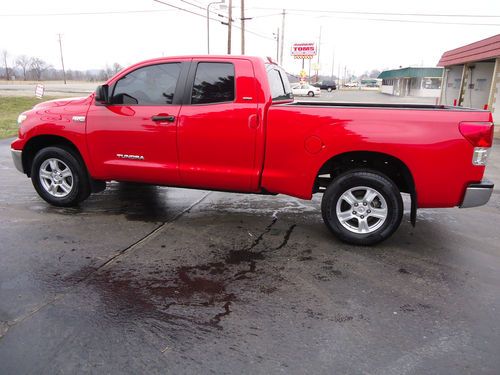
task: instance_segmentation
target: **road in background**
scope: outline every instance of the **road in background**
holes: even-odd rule
[[[35,96],[35,91],[36,85],[40,83],[45,86],[45,96],[59,96],[63,97],[74,96],[85,96],[93,92],[100,83],[96,82],[69,82],[66,85],[61,82],[36,82],[24,83],[20,82],[18,83],[1,81],[0,84],[0,96]]]
[[[500,192],[497,187],[489,204],[480,208],[419,210],[417,226],[411,227],[407,210],[399,230],[388,241],[371,248],[349,246],[335,239],[321,221],[319,193],[311,202],[283,196],[245,195],[127,184],[110,183],[107,190],[91,197],[77,208],[55,208],[39,199],[28,179],[13,169],[8,139],[0,144],[0,370],[1,374],[38,373],[175,373],[404,374],[497,374],[500,367],[500,246]],[[500,147],[495,146],[487,176],[500,183]]]
[[[385,94],[372,89],[368,90],[354,89],[342,89],[340,90],[334,90],[330,92],[322,90],[320,96],[310,97],[295,97],[295,101],[324,101],[347,102],[381,103],[387,103],[418,104],[436,104],[436,98],[404,96],[403,97]]]
[[[321,96],[313,97],[295,97],[299,101],[333,101],[356,102],[383,103],[411,103],[432,104],[436,104],[436,98],[406,97],[401,97],[384,94],[373,90],[343,89],[330,92],[323,90]],[[97,86],[102,83],[96,82],[70,82],[66,85],[60,82],[50,82],[45,84],[45,96],[59,96],[63,97],[74,96],[85,96],[93,92]],[[27,84],[19,83],[20,84],[0,82],[0,96],[34,96],[35,89],[37,82]]]

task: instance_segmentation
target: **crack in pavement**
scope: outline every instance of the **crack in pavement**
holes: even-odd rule
[[[294,228],[298,225],[294,224],[290,226],[285,234],[283,241],[279,246],[274,249],[274,250],[278,250],[281,249],[287,245]]]
[[[191,204],[189,207],[179,212],[172,218],[164,222],[137,241],[125,248],[119,251],[79,280],[65,292],[57,294],[48,301],[40,304],[30,311],[23,315],[13,320],[9,321],[0,322],[0,340],[9,332],[9,330],[13,327],[23,322],[31,317],[44,308],[54,303],[63,298],[81,283],[84,282],[90,278],[97,272],[112,263],[122,255],[135,249],[151,239],[168,225],[176,221],[183,215],[190,212],[192,208],[200,203],[212,193],[208,192],[199,199]]]

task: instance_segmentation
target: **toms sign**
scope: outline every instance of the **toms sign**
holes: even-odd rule
[[[312,42],[309,43],[294,43],[292,46],[291,53],[293,57],[299,58],[309,56],[311,57],[317,55],[316,44]]]

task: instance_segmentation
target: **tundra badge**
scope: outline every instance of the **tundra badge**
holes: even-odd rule
[[[119,158],[125,159],[140,160],[144,160],[144,156],[140,155],[136,155],[122,154],[117,154],[115,155]]]
[[[85,116],[73,116],[72,118],[73,122],[85,122],[86,118]]]

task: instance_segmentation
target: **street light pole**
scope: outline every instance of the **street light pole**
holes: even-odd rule
[[[280,61],[279,60],[279,44],[280,34],[280,30],[281,29],[277,28],[277,31],[275,35],[276,39],[276,62]]]
[[[225,0],[220,0],[222,1],[217,1],[209,3],[207,6],[206,14],[207,30],[207,54],[210,54],[210,6],[214,4],[221,4],[225,2]]]
[[[285,25],[285,21],[286,11],[287,10],[283,9],[282,14],[282,22],[281,33],[280,38],[281,36],[280,51],[280,57],[279,64],[282,65],[283,65],[283,53],[284,43]]]
[[[227,42],[228,42],[227,50],[227,54],[230,55],[231,53],[231,47],[232,27],[232,0],[229,0],[228,3],[228,38]]]
[[[245,4],[244,0],[241,0],[241,54],[244,55],[245,53],[245,8]]]

